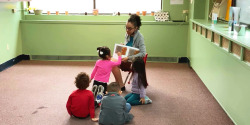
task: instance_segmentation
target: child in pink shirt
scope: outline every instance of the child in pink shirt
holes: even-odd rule
[[[96,62],[95,66],[91,75],[91,80],[94,79],[93,87],[95,85],[99,88],[98,86],[102,85],[104,89],[103,93],[105,94],[107,86],[107,84],[109,81],[111,71],[114,66],[117,66],[121,64],[121,53],[119,52],[117,53],[118,57],[118,61],[111,61],[111,52],[109,48],[104,46],[105,47],[98,47],[97,50],[98,54],[101,59]],[[95,96],[95,93],[94,94]]]

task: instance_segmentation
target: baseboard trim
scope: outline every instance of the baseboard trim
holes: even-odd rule
[[[96,60],[99,58],[96,56],[39,56],[33,55],[32,54],[31,59],[29,55],[25,55],[23,54],[9,60],[2,64],[0,64],[0,72],[1,72],[10,67],[18,63],[23,60],[67,60]],[[183,63],[188,63],[190,67],[190,60],[186,57],[180,57],[179,59],[176,57],[148,57],[147,61],[154,62],[162,62]]]
[[[33,60],[38,60],[55,61],[92,61],[90,60],[95,61],[99,59],[99,57],[97,56],[69,56],[53,55],[30,55],[32,61]],[[179,61],[179,57],[150,57],[150,55],[147,59],[148,62],[157,62],[174,63],[178,63]],[[185,58],[184,56],[183,58]],[[182,62],[184,62],[183,60]]]
[[[1,72],[9,68],[23,60],[30,60],[30,59],[29,55],[25,55],[23,54],[21,55],[20,55],[7,61],[4,63],[0,64],[0,72]]]

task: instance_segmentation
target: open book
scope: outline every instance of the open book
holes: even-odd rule
[[[113,57],[114,59],[118,59],[118,57],[116,53],[119,52],[121,53],[122,57],[122,58],[127,57],[138,54],[139,53],[139,49],[137,48],[127,46],[119,44],[115,44],[113,53]],[[130,62],[132,62],[132,60],[127,60]]]

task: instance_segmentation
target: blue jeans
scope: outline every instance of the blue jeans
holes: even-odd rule
[[[142,103],[140,101],[140,94],[131,93],[129,94],[124,97],[127,102],[128,103],[132,105],[142,105]]]
[[[131,105],[128,103],[126,103],[126,113],[129,113],[131,109]]]

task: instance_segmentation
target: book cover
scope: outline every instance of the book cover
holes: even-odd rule
[[[116,53],[119,52],[121,53],[122,57],[122,58],[127,57],[138,54],[139,53],[139,49],[137,48],[127,46],[119,44],[115,44],[113,53],[113,57],[114,59],[118,59],[118,57]],[[132,60],[127,60],[130,62],[132,62]]]

